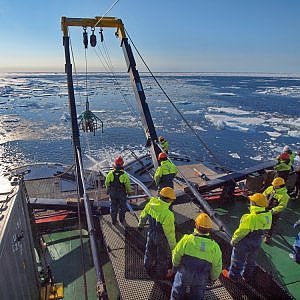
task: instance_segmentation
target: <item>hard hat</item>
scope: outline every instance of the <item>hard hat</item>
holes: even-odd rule
[[[268,203],[267,199],[265,195],[260,193],[256,193],[254,194],[249,196],[249,199],[257,205],[261,207],[267,207]]]
[[[168,157],[167,154],[165,152],[161,152],[158,156],[158,160],[168,159],[166,158]]]
[[[195,223],[196,227],[200,227],[208,229],[210,229],[214,226],[213,225],[211,218],[205,213],[200,213],[195,220]]]
[[[286,152],[282,152],[284,153],[280,154],[279,159],[282,160],[289,160],[290,158],[289,154]]]
[[[287,145],[285,145],[283,149],[283,152],[287,152],[290,151],[290,147]]]
[[[159,139],[160,142],[163,142],[164,141],[164,137],[162,136],[160,136]]]
[[[163,187],[159,193],[159,195],[165,198],[172,200],[172,201],[176,199],[176,195],[174,189],[170,187],[164,187],[164,189]]]
[[[114,163],[116,167],[117,166],[122,167],[124,163],[124,161],[122,157],[123,156],[117,156],[115,159]]]
[[[280,177],[276,177],[272,182],[273,187],[279,187],[285,184],[285,180],[284,179]]]

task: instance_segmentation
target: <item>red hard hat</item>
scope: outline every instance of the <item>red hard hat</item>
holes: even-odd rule
[[[116,157],[114,162],[115,166],[123,166],[124,162],[123,158],[121,157],[123,156],[118,156]]]
[[[158,160],[162,160],[167,158],[167,154],[165,152],[161,152],[158,156]]]
[[[279,157],[280,160],[289,160],[290,159],[290,155],[286,152],[282,153]]]

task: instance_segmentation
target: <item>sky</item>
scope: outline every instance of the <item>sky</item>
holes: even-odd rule
[[[61,17],[88,17],[102,16],[112,7],[106,15],[121,18],[130,37],[150,69],[154,72],[249,72],[300,74],[300,0],[187,0],[83,0],[0,0],[0,26],[1,30],[0,65],[0,72],[64,72],[64,53],[60,23]],[[115,71],[127,71],[119,41],[114,36],[114,30],[104,29],[104,42],[101,46],[107,49]],[[82,28],[71,28],[70,34],[77,71],[85,70],[85,55],[82,43]],[[87,48],[87,67],[89,71],[106,71],[95,49]],[[137,68],[141,71],[146,69],[137,58]]]

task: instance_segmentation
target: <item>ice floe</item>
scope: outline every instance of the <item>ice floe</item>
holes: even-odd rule
[[[212,95],[217,96],[236,96],[236,94],[235,93],[227,92],[215,92],[217,93],[213,93]]]
[[[291,86],[287,87],[264,87],[257,90],[256,93],[260,94],[264,94],[269,95],[267,94],[273,95],[277,95],[288,96],[293,97],[300,98],[300,86]]]
[[[240,155],[239,157],[238,153],[229,153],[230,156],[236,159],[240,159]]]
[[[244,132],[253,132],[258,125],[262,125],[265,121],[264,119],[257,117],[234,117],[230,115],[212,114],[205,114],[205,119],[213,124],[216,128],[220,129],[224,129],[228,128],[229,129],[236,130]]]
[[[186,73],[182,74],[158,73],[160,81],[171,98],[192,126],[214,150],[222,148],[237,164],[244,162],[245,156],[249,160],[262,160],[269,156],[276,156],[287,141],[294,149],[300,148],[299,138],[300,126],[300,109],[298,104],[300,95],[299,78],[279,75],[257,74],[210,73]],[[62,73],[17,73],[0,75],[0,142],[34,140],[33,145],[39,145],[38,140],[52,141],[59,149],[61,140],[70,139],[69,112],[67,94],[66,74]],[[114,76],[94,73],[88,77],[88,91],[86,91],[85,73],[78,73],[74,78],[75,96],[79,115],[85,108],[85,95],[89,96],[91,110],[99,116],[104,124],[104,137],[107,129],[118,133],[112,139],[116,144],[102,145],[102,139],[96,139],[95,143],[99,146],[92,154],[99,158],[111,160],[111,156],[122,149],[125,144],[135,139],[140,126],[139,120],[129,112],[128,104],[124,103],[124,98],[129,99],[132,106],[136,108],[135,97],[126,74],[119,73]],[[157,132],[163,132],[179,138],[172,143],[189,144],[189,150],[198,153],[193,147],[200,147],[190,134],[188,128],[172,108],[168,100],[160,92],[150,76],[141,74],[147,100]],[[295,113],[289,114],[289,110],[285,110],[285,101],[295,103]],[[143,148],[143,144],[137,141],[137,148]],[[123,136],[119,135],[120,129],[124,129]],[[29,152],[29,147],[25,145],[24,150]],[[266,105],[270,105],[270,109],[265,109]],[[260,102],[259,99],[271,102]],[[276,105],[272,106],[272,98]],[[221,130],[216,135],[216,129]],[[262,95],[271,95],[263,98]]]
[[[251,111],[246,111],[238,108],[224,107],[208,107],[208,112],[205,116],[205,118],[208,122],[212,123],[214,127],[221,130],[226,129],[237,130],[243,132],[255,132],[257,128],[262,126],[266,128],[266,130],[260,132],[264,132],[268,135],[273,138],[277,138],[283,135],[295,137],[299,137],[300,127],[300,118],[294,118],[288,117],[283,115],[273,116],[268,113],[263,112],[259,112],[255,113]]]

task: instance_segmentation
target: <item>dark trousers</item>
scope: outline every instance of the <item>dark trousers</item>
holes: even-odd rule
[[[284,179],[285,181],[286,182],[288,178],[290,171],[291,170],[286,170],[282,171],[277,171],[275,177],[280,177]]]
[[[205,294],[206,286],[208,281],[207,279],[205,283],[199,282],[199,285],[196,285],[186,286],[182,284],[182,280],[181,276],[182,274],[177,272],[175,276],[171,292],[171,295],[170,300],[181,300],[188,299],[192,300],[194,299],[201,300],[205,299]],[[187,297],[186,291],[189,287],[189,292]]]
[[[196,299],[198,300],[205,299],[205,292],[208,281],[210,274],[211,268],[211,264],[207,261],[197,258],[186,255],[184,255],[181,260],[181,262],[176,273],[172,287],[170,300],[178,300],[189,299],[191,300]]]
[[[271,238],[273,236],[276,225],[278,222],[280,217],[280,213],[276,213],[278,214],[273,214],[272,217],[272,222],[270,230],[267,232],[266,237]]]
[[[110,211],[112,222],[114,225],[116,223],[117,219],[117,215],[119,212],[119,220],[120,222],[124,222],[125,220],[125,215],[127,208],[126,203],[127,199],[125,195],[120,194],[118,195],[110,195]]]
[[[236,244],[232,251],[231,259],[231,263],[229,269],[229,275],[233,280],[237,280],[241,275],[246,279],[251,279],[256,265],[256,258],[262,243],[262,234],[255,234],[255,233],[250,236],[246,237]]]
[[[148,232],[146,247],[144,257],[144,265],[147,272],[150,277],[155,280],[164,279],[167,273],[168,269],[171,264],[171,254],[168,247],[164,247],[163,243],[160,242],[162,241],[157,242],[153,239],[149,237],[149,233]]]

